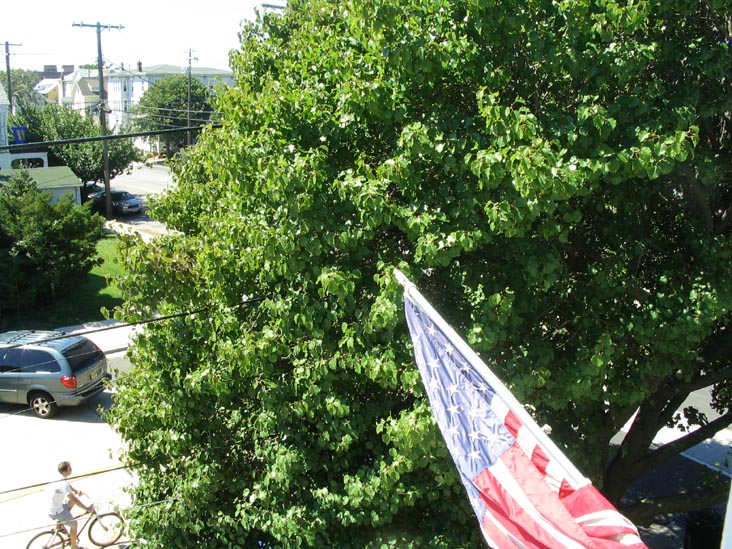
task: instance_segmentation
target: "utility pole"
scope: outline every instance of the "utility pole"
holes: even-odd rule
[[[12,44],[5,40],[6,71],[7,79],[7,92],[9,103],[9,111],[12,115],[14,113],[14,109],[12,88],[12,84],[10,68],[10,46],[20,46],[23,44]]]
[[[99,94],[100,101],[99,106],[99,112],[101,131],[103,137],[107,135],[106,118],[106,114],[110,111],[106,103],[107,97],[106,91],[104,85],[102,48],[101,41],[101,32],[103,28],[110,29],[123,29],[124,27],[120,25],[115,26],[109,25],[102,26],[98,21],[96,24],[87,24],[83,23],[73,23],[73,27],[90,27],[96,29],[97,37],[97,58]],[[102,140],[103,160],[104,180],[106,200],[106,215],[107,219],[112,219],[112,209],[109,162],[108,145],[107,140]]]
[[[189,49],[188,52],[188,65],[187,74],[188,78],[187,101],[187,126],[189,129],[191,125],[191,90],[192,68],[191,66],[193,57],[193,50]],[[190,129],[187,132],[187,146],[190,147],[191,143],[191,133]]]

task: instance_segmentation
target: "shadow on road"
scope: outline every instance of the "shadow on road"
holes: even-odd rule
[[[0,415],[15,416],[26,416],[34,419],[40,422],[66,422],[96,424],[105,423],[102,414],[111,408],[113,404],[112,392],[108,389],[97,395],[82,405],[70,407],[60,407],[56,415],[49,419],[35,417],[32,411],[27,405],[0,403]]]

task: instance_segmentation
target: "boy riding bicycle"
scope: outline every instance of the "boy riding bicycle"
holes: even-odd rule
[[[93,511],[93,505],[89,506],[84,505],[77,496],[84,493],[77,490],[70,485],[67,479],[70,475],[72,471],[71,465],[68,461],[64,461],[58,464],[58,472],[62,475],[62,479],[54,483],[50,488],[51,502],[49,512],[49,516],[60,525],[67,525],[69,530],[69,536],[71,545],[71,549],[79,549],[77,535],[78,525],[70,510],[75,506],[79,506],[87,511]]]

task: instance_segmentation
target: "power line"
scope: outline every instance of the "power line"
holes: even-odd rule
[[[130,462],[114,467],[96,470],[88,473],[79,474],[68,478],[69,481],[92,477],[99,475],[121,470],[153,465],[164,460],[159,459],[153,460]],[[196,448],[200,451],[209,452],[213,450],[219,450],[239,446],[242,442],[231,437],[227,437],[222,442],[215,445],[208,443]],[[18,492],[25,492],[42,488],[61,481],[62,480],[52,480],[23,486],[0,491],[0,497]],[[17,498],[0,499],[0,503]],[[179,456],[178,459],[187,459],[183,456]],[[23,497],[24,494],[22,494],[16,497]],[[150,504],[144,505],[149,507]]]
[[[182,127],[175,129],[158,130],[120,134],[113,134],[102,136],[75,138],[20,144],[6,145],[0,146],[0,150],[18,151],[25,150],[35,150],[41,148],[96,141],[103,141],[141,137],[153,135],[184,131],[189,130],[200,131],[204,126],[194,126],[192,127]],[[213,128],[219,128],[223,125],[219,123],[206,124]]]
[[[178,126],[174,124],[167,124],[166,122],[184,122],[183,118],[169,115],[157,114],[159,115],[151,114],[146,114],[142,115],[135,116],[135,120],[144,120],[150,122],[156,122],[159,120],[165,121],[158,126],[161,127],[182,127],[183,131],[192,126]],[[194,122],[207,123],[210,119],[194,118],[189,119]]]
[[[160,107],[152,107],[140,105],[139,104],[134,106],[135,109],[143,110],[164,111],[169,111],[183,113],[188,112],[184,109],[176,109]],[[219,111],[207,110],[191,110],[190,113],[215,114],[223,114]]]
[[[154,460],[138,461],[98,470],[73,476],[68,478],[69,481],[92,477],[120,470],[129,469],[161,463],[164,460],[158,459]],[[220,443],[215,445],[211,444],[203,444],[199,447],[195,448],[199,451],[206,452],[240,446],[241,441],[228,436]],[[60,480],[53,480],[23,486],[0,491],[0,497],[18,492],[25,492],[42,488],[62,481]],[[4,498],[0,503],[25,496],[22,493],[20,496],[9,498]],[[186,456],[178,456],[177,459],[185,460]],[[149,506],[153,503],[142,505]]]
[[[135,327],[155,322],[158,322],[196,314],[207,311],[211,306],[205,306],[197,309],[130,323],[123,323],[72,333],[63,333],[34,341],[33,345],[53,341],[70,337],[80,336],[127,327]],[[26,413],[33,412],[32,407],[27,407],[15,412],[6,414],[0,418],[0,420],[5,419]],[[231,308],[239,308],[257,302],[264,301],[265,297],[247,299]],[[45,362],[26,365],[14,371],[20,372],[26,369],[34,368],[45,363]],[[16,344],[3,346],[0,350],[17,348],[26,345],[26,343],[20,343]],[[93,354],[97,351],[90,351],[84,354]],[[53,401],[59,402],[65,399]]]
[[[56,480],[52,481],[46,481],[34,484],[27,485],[16,488],[0,491],[0,496],[3,496],[17,492],[25,492],[29,490],[33,490],[45,487],[55,483],[61,482],[61,480]],[[119,470],[127,469],[132,467],[132,465],[122,465],[115,467],[72,476],[67,478],[68,481],[81,479]],[[7,501],[14,498],[7,498],[2,501]],[[15,496],[18,497],[22,497],[22,493],[21,496]]]
[[[0,539],[44,529],[50,529],[56,527],[58,523],[54,523],[43,525],[3,534],[0,534]],[[173,497],[148,503],[146,504],[132,505],[126,508],[126,510],[150,507],[170,502],[178,501],[180,498]],[[86,514],[82,514],[75,518],[83,517]],[[98,513],[101,515],[105,513]]]

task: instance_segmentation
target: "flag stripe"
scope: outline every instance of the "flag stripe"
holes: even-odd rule
[[[552,505],[551,500],[546,498],[548,490],[540,474],[533,469],[528,458],[517,445],[503,454],[500,461],[479,475],[475,484],[480,487],[481,497],[484,504],[498,519],[508,531],[521,540],[529,548],[549,548],[584,549],[589,541],[579,526],[573,523],[572,516],[559,506]],[[556,524],[563,524],[563,531]]]

